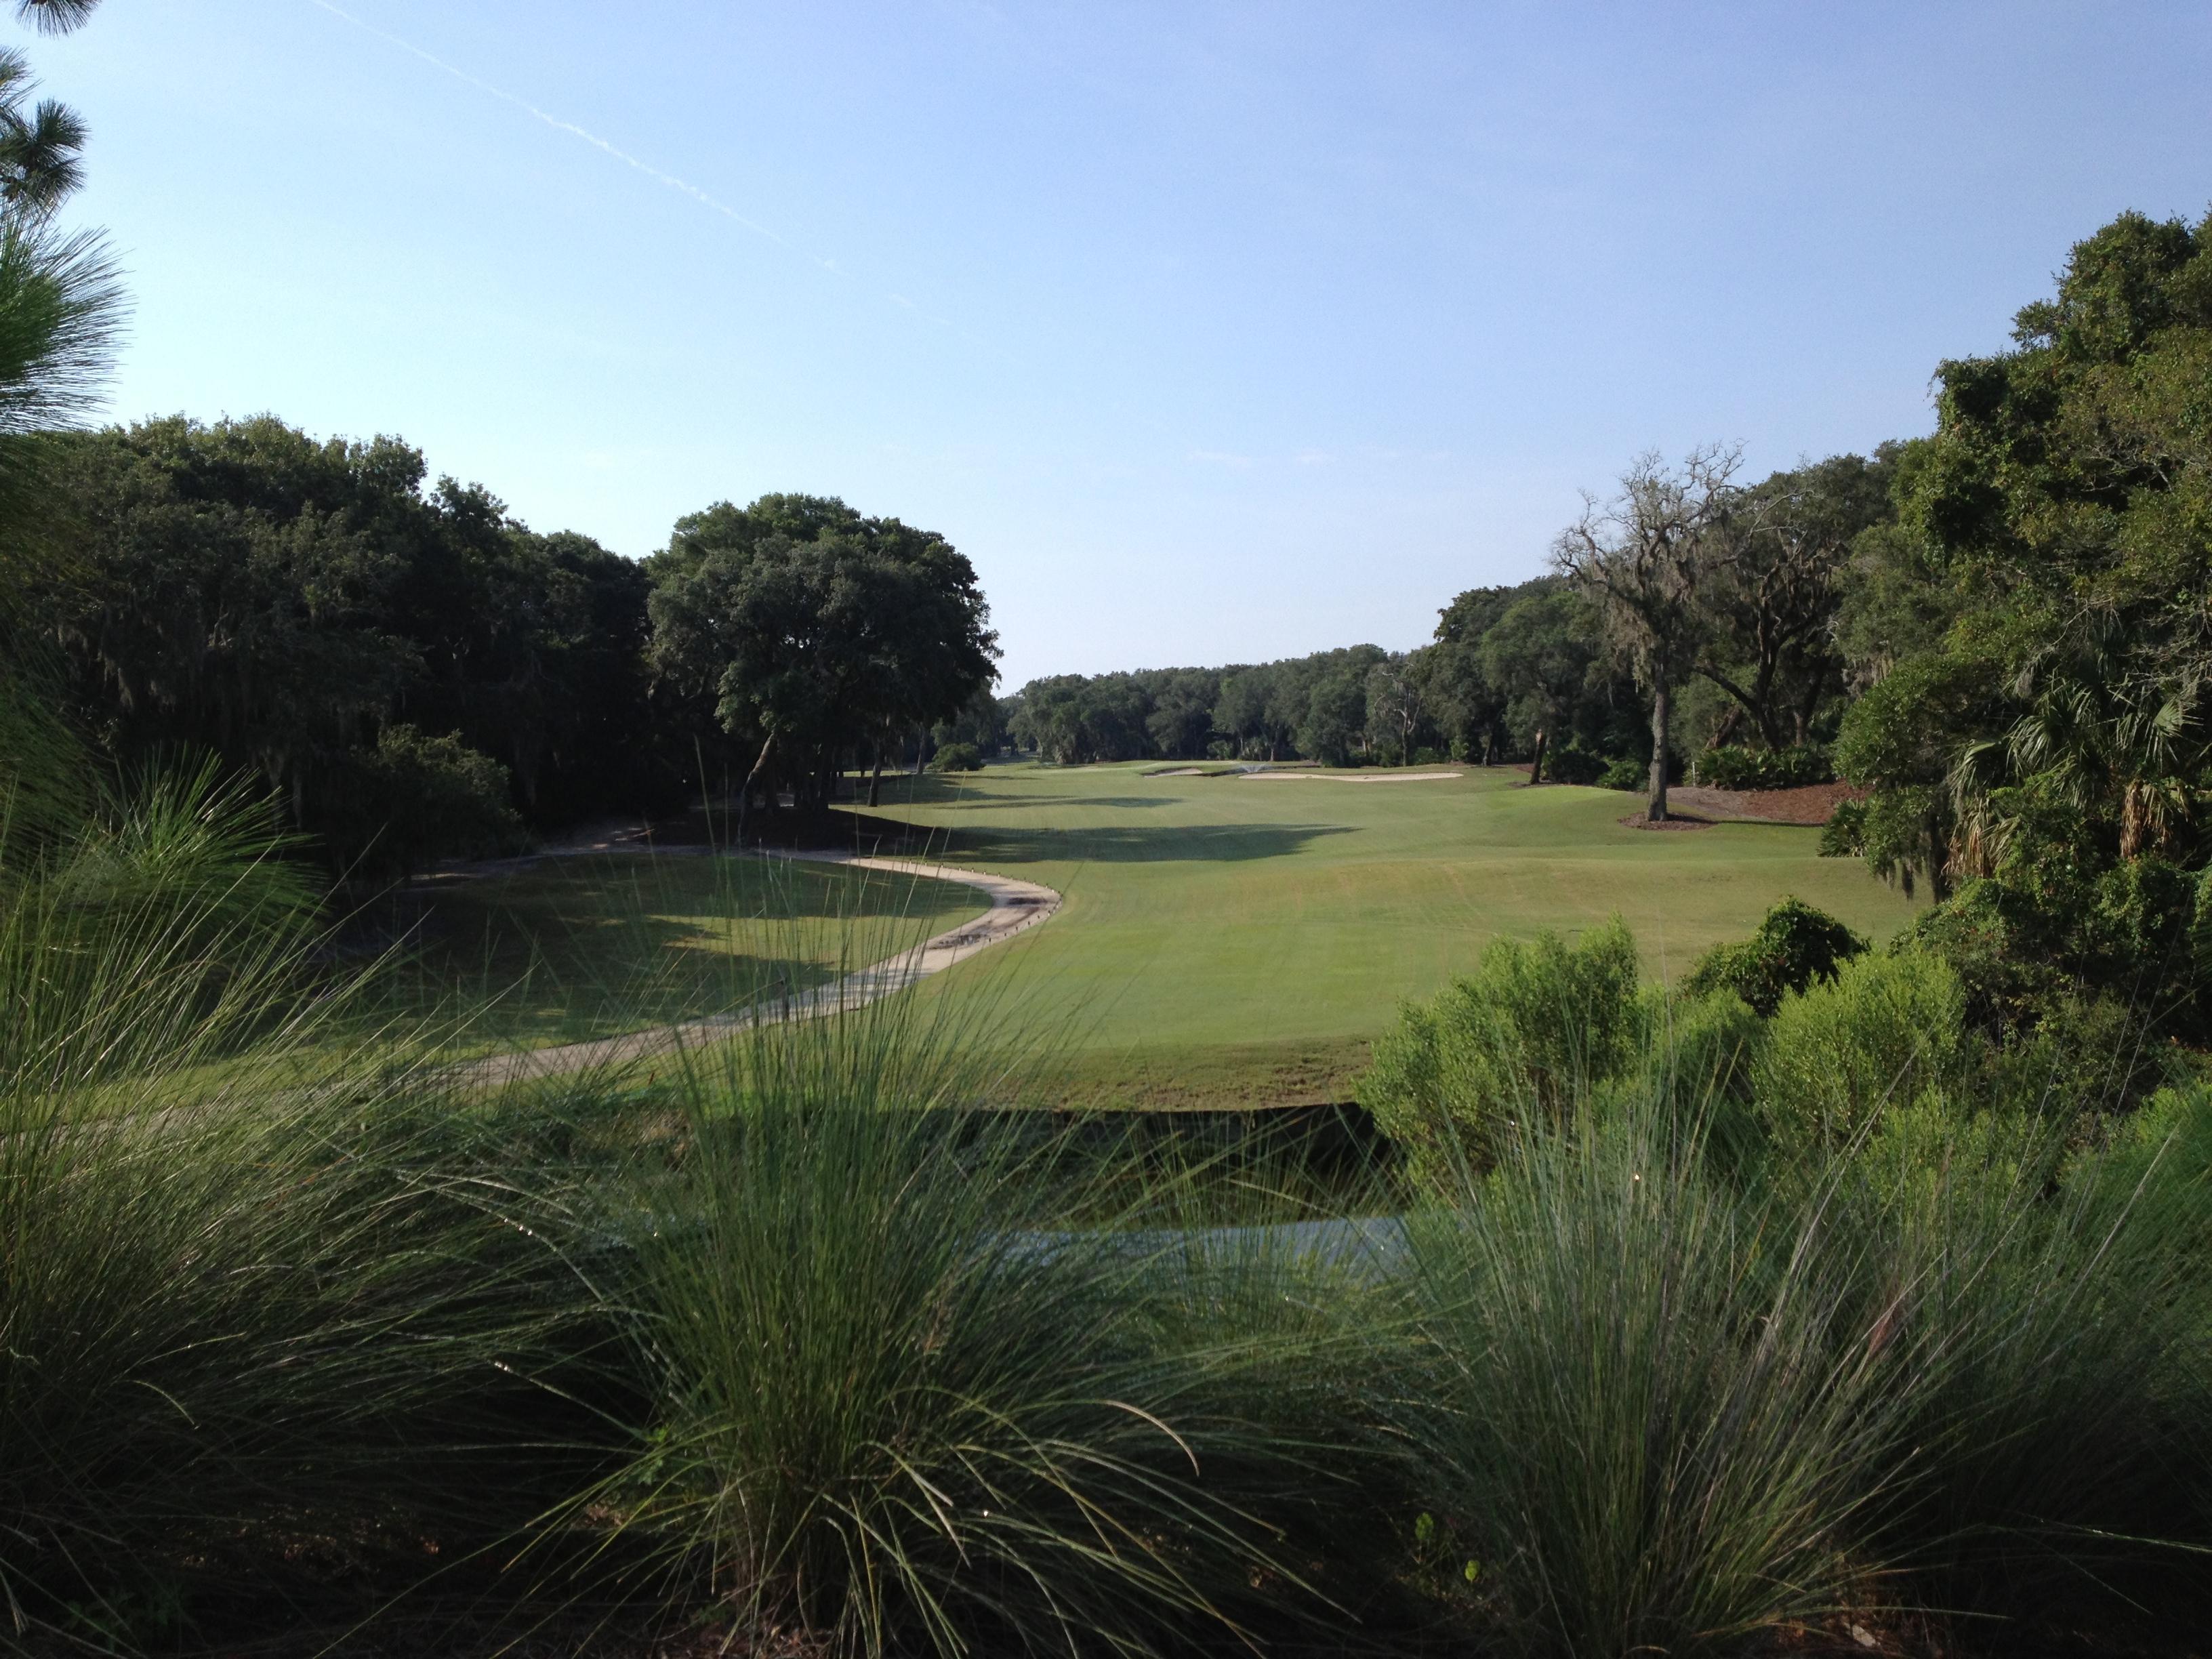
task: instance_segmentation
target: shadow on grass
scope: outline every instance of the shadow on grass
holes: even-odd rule
[[[457,998],[477,1011],[466,1024],[472,1038],[528,1045],[591,1039],[708,1015],[815,988],[853,966],[847,954],[879,944],[885,954],[916,934],[937,932],[978,912],[983,902],[968,889],[907,875],[750,860],[626,854],[550,860],[518,873],[416,895],[420,908],[402,921],[412,947],[387,978],[389,1012],[429,1012]]]
[[[1076,793],[1042,794],[994,788],[978,778],[987,775],[961,775],[957,779],[935,775],[884,779],[878,805],[886,809],[913,805],[952,808],[1039,807],[1063,806],[1112,809],[1146,809],[1167,805],[1178,798],[1172,793],[1105,796]]]
[[[1214,824],[1166,827],[1101,826],[1060,830],[961,826],[951,833],[946,860],[954,863],[967,860],[1000,864],[1058,862],[1251,861],[1294,854],[1320,837],[1356,833],[1358,826],[1334,824]]]

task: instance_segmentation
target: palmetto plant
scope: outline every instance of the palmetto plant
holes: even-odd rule
[[[2196,824],[2205,795],[2204,771],[2212,753],[2212,727],[2205,719],[2207,617],[2195,607],[2166,618],[2154,641],[2110,611],[2087,614],[2064,638],[2033,653],[2014,678],[2010,691],[2025,707],[2004,735],[1965,747],[1952,767],[1948,787],[1957,816],[1954,852],[1967,873],[1987,874],[1999,865],[2016,825],[2004,805],[2003,787],[2033,779],[2082,817],[2116,824],[2122,858],[2171,852]]]

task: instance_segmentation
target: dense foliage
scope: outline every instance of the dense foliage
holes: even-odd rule
[[[668,548],[652,560],[652,662],[657,685],[677,718],[733,761],[742,756],[745,778],[784,783],[804,806],[827,805],[839,769],[856,757],[879,769],[912,729],[957,720],[995,678],[996,636],[988,627],[988,611],[969,562],[941,537],[889,520],[865,517],[834,498],[770,495],[740,510],[726,501],[679,520]]]
[[[422,455],[397,440],[320,442],[266,416],[209,426],[177,417],[61,440],[54,470],[66,531],[21,595],[31,626],[61,657],[65,710],[110,753],[126,763],[166,750],[210,753],[264,780],[344,869],[398,872],[514,841],[522,830],[665,808],[702,784],[746,775],[774,740],[763,779],[821,805],[836,766],[873,758],[934,721],[958,717],[991,681],[994,647],[972,568],[939,538],[814,498],[769,497],[744,511],[724,505],[682,521],[669,550],[643,566],[575,533],[534,533],[480,487],[427,479]]]
[[[1833,826],[1832,847],[1948,902],[1922,926],[1928,942],[1955,960],[1984,1018],[2026,1030],[2064,1018],[2084,995],[2188,1037],[2205,1030],[2197,987],[2209,751],[2203,687],[2212,645],[2212,448],[2207,448],[2206,386],[2212,384],[2212,239],[2205,229],[2126,214],[2075,248],[2054,296],[2019,313],[2013,351],[1942,365],[1937,431],[1899,455],[1896,528],[1860,542],[1839,635],[1871,684],[1846,714],[1834,750],[1839,771],[1872,793]]]

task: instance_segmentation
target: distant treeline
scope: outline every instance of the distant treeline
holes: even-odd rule
[[[179,417],[53,440],[51,544],[21,605],[46,659],[29,666],[71,721],[125,767],[161,752],[210,753],[264,780],[334,864],[362,873],[401,873],[442,855],[495,851],[538,831],[600,816],[668,808],[707,789],[786,793],[802,809],[821,805],[839,768],[902,757],[990,687],[997,645],[971,565],[940,537],[823,498],[772,495],[742,509],[725,501],[678,521],[667,549],[640,563],[576,533],[532,532],[480,485],[426,481],[423,457],[398,439],[318,441],[271,417],[205,425]]]
[[[1030,682],[1004,708],[1008,737],[1059,762],[1146,758],[1309,759],[1332,764],[1528,761],[1545,744],[1550,775],[1586,781],[1613,763],[1641,769],[1653,755],[1650,692],[1640,684],[1634,651],[1613,636],[1601,596],[1562,574],[1466,592],[1442,610],[1432,643],[1401,653],[1366,644],[1261,665],[1057,677]],[[1668,724],[1673,745],[1692,751],[1741,745],[1778,752],[1831,738],[1852,687],[1878,673],[1897,634],[1888,554],[1897,516],[1891,492],[1901,447],[1888,445],[1870,459],[1846,455],[1777,475],[1734,496],[1714,552],[1683,599],[1695,645]]]
[[[1315,760],[1334,765],[1505,758],[1526,752],[1532,713],[1494,695],[1474,649],[1452,641],[1399,653],[1366,644],[1261,664],[1054,677],[1030,682],[1004,704],[1006,737],[1024,748],[1062,763],[1139,759]],[[1620,674],[1599,674],[1577,690],[1572,713],[1595,747],[1634,747],[1640,724],[1633,684]],[[1480,591],[1463,596],[1455,611],[1494,599],[1530,598],[1540,613],[1559,583],[1547,577],[1517,587]]]

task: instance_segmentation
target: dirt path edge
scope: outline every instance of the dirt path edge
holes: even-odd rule
[[[709,1041],[756,1026],[853,1010],[892,995],[1049,919],[1062,906],[1062,894],[1040,884],[927,862],[822,851],[767,851],[737,855],[826,863],[959,883],[988,895],[992,907],[984,915],[812,990],[744,1010],[608,1038],[488,1057],[458,1067],[453,1075],[461,1083],[495,1087],[659,1058],[696,1042]]]

